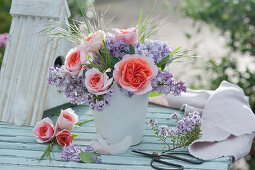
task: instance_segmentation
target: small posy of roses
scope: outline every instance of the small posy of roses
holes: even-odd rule
[[[55,142],[57,142],[60,146],[67,147],[72,143],[74,136],[78,136],[71,133],[72,128],[73,128],[78,121],[78,117],[75,113],[71,108],[69,108],[65,110],[61,110],[61,112],[58,118],[55,126],[54,127],[53,121],[49,118],[47,117],[37,122],[33,129],[34,136],[36,141],[39,143],[45,143],[50,142],[49,146],[41,158],[41,159],[48,155],[48,157],[50,153]]]
[[[60,68],[50,68],[49,79],[48,78],[49,84],[53,85],[63,90],[66,97],[70,99],[72,104],[80,104],[87,103],[92,110],[103,111],[105,107],[110,105],[114,90],[112,84],[117,84],[121,92],[128,97],[135,95],[144,95],[150,93],[150,97],[159,96],[165,94],[179,95],[183,92],[186,92],[186,84],[182,81],[176,82],[172,75],[165,67],[178,57],[173,56],[178,50],[179,48],[173,51],[168,47],[167,43],[151,40],[147,40],[142,43],[138,41],[139,37],[137,28],[132,27],[125,29],[113,29],[113,33],[108,32],[106,33],[101,30],[95,32],[91,32],[88,36],[81,38],[80,43],[74,48],[70,50],[66,56],[65,65]]]

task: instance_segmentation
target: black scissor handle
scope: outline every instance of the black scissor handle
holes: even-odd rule
[[[193,164],[202,164],[204,161],[201,159],[195,157],[188,153],[177,152],[173,152],[171,153],[167,153],[163,156],[167,157],[182,161]],[[177,155],[183,155],[188,156],[192,158],[193,158],[193,160],[184,158],[179,156],[174,156]]]
[[[184,168],[182,165],[176,164],[161,160],[160,158],[155,158],[151,160],[150,164],[152,168],[159,170],[183,170]],[[153,163],[156,162],[160,163],[164,165],[169,165],[171,167],[175,167],[173,168],[162,168],[158,167]]]

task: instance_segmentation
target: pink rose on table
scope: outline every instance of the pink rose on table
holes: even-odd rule
[[[130,27],[132,28],[124,29],[115,29],[114,32],[116,42],[117,40],[121,40],[129,42],[128,43],[133,45],[137,40],[138,38],[138,32],[136,28],[134,27]]]
[[[123,88],[135,94],[140,95],[138,94],[143,94],[151,90],[152,90],[151,81],[151,80],[155,78],[158,72],[158,68],[157,67],[154,63],[153,59],[149,57],[143,57],[141,56],[136,54],[132,55],[126,54],[128,55],[123,56],[122,60],[115,64],[113,74],[114,80]]]
[[[78,117],[75,113],[71,108],[69,108],[65,110],[61,110],[61,114],[59,116],[57,120],[57,128],[60,129],[64,129],[73,130],[71,129],[75,126],[73,125],[78,122]]]
[[[68,53],[66,57],[65,64],[65,66],[68,72],[73,76],[78,75],[80,71],[84,66],[85,68],[85,65],[81,65],[86,63],[88,59],[86,54],[78,48],[76,47],[72,49],[68,52]]]
[[[42,119],[41,121],[37,122],[33,129],[34,136],[36,141],[39,143],[43,143],[51,141],[54,138],[55,134],[55,128],[51,119],[47,118]]]
[[[94,33],[91,33],[85,38],[81,41],[81,47],[86,53],[99,51],[99,49],[101,49],[103,45],[102,38],[103,37],[105,40],[105,32],[100,30]],[[101,36],[102,34],[102,37]]]
[[[89,92],[90,92],[97,95],[101,95],[106,93],[113,81],[113,78],[109,79],[109,78],[106,73],[103,73],[101,72],[97,69],[95,68],[91,68],[93,69],[88,70],[85,75],[85,85]]]
[[[64,129],[56,133],[56,138],[59,145],[67,147],[72,143],[73,137],[71,134],[72,133],[68,130]]]

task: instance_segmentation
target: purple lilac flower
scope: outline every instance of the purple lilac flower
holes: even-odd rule
[[[158,73],[158,74],[155,79],[153,79],[151,83],[152,87],[152,92],[160,93],[163,94],[167,94],[180,95],[182,91],[183,92],[186,92],[186,88],[185,83],[181,81],[179,82],[174,82],[172,74],[168,71],[161,71],[159,68]]]
[[[112,56],[116,58],[120,59],[129,52],[129,46],[128,42],[120,40],[121,41],[114,41],[113,36],[111,34],[107,34],[106,37],[106,46],[110,56]]]
[[[149,122],[149,127],[154,128],[157,124],[158,122],[154,119],[150,119]]]
[[[89,147],[86,147],[85,151],[91,152],[95,152],[95,151],[91,146],[87,146]]]
[[[114,93],[114,90],[110,89],[108,89],[107,93],[99,96],[88,92],[85,85],[85,74],[86,70],[84,70],[77,76],[71,76],[66,70],[64,66],[63,66],[59,68],[58,67],[54,68],[54,67],[49,68],[49,73],[48,82],[49,84],[57,87],[64,92],[65,96],[71,100],[69,101],[73,104],[80,104],[87,103],[91,109],[99,111],[103,111],[105,107],[105,106],[109,106],[111,102],[111,99]]]
[[[103,111],[105,107],[105,103],[104,102],[106,101],[102,100],[100,101],[99,101],[96,103],[95,104],[96,110],[99,111]]]
[[[8,37],[9,34],[7,33],[3,33],[5,34],[0,34],[0,47],[6,48]]]
[[[60,154],[62,159],[64,159],[68,161],[69,161],[73,158],[75,158],[75,159],[80,161],[79,154],[83,152],[80,147],[76,147],[72,144],[71,144],[67,147],[63,147],[62,152]]]
[[[149,39],[145,40],[144,44],[136,43],[134,45],[135,50],[136,54],[153,58],[155,63],[157,64],[164,58],[169,55],[172,51],[168,46],[167,42],[163,42],[154,40],[150,40]]]
[[[102,160],[97,156],[93,154],[91,154],[91,158],[92,156],[91,160],[95,162],[97,164],[101,164],[102,162]]]
[[[173,94],[174,95],[176,96],[181,94],[181,92],[186,92],[187,90],[187,86],[186,88],[185,82],[181,81],[180,81],[176,83],[174,87]]]
[[[160,134],[163,136],[167,136],[168,134],[168,126],[166,125],[162,125],[160,128]]]
[[[83,152],[81,148],[73,145],[74,144],[71,144],[67,147],[63,147],[62,152],[60,154],[61,158],[67,161],[69,161],[73,158],[79,161],[81,161],[79,154]],[[94,153],[96,153],[92,147],[90,146],[88,146],[85,151],[86,152],[88,152],[92,153],[91,156],[91,161],[95,162],[96,163],[102,163],[101,159]]]

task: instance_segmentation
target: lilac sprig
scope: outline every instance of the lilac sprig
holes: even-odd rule
[[[79,147],[75,146],[72,144],[71,144],[67,147],[63,147],[62,152],[60,154],[61,158],[67,161],[69,161],[73,159],[78,161],[80,162],[91,163],[95,163],[99,164],[103,162],[102,161],[99,157],[100,155],[94,151],[94,149],[90,146],[88,146],[83,152],[82,149]],[[90,160],[85,159],[85,162],[81,156],[84,152],[89,159],[90,157]]]
[[[116,41],[114,40],[112,35],[108,34],[106,37],[106,45],[109,55],[119,59],[123,59],[121,58],[128,53],[130,49],[129,48],[129,43],[125,41],[119,40],[120,41]]]
[[[158,138],[164,143],[163,150],[165,152],[176,149],[182,147],[186,147],[190,145],[193,141],[197,139],[201,136],[201,132],[200,127],[201,127],[202,119],[200,115],[200,113],[195,111],[188,114],[188,116],[187,116],[182,119],[179,118],[181,118],[180,114],[176,113],[175,113],[170,117],[175,121],[176,125],[176,128],[168,129],[170,128],[166,125],[161,125],[159,128],[157,121],[153,119],[149,120],[149,126],[153,129],[154,133],[156,136]],[[164,149],[167,147],[167,150]]]
[[[166,71],[161,71],[159,68],[158,73],[158,74],[155,79],[153,79],[151,83],[152,85],[152,91],[150,92],[155,92],[161,94],[171,94],[177,96],[181,94],[182,92],[186,92],[187,89],[185,84],[183,81],[175,82],[171,73],[172,72]]]
[[[135,53],[140,55],[149,57],[153,58],[155,63],[157,64],[164,58],[169,55],[172,51],[169,47],[167,43],[168,42],[161,42],[161,41],[146,39],[148,40],[145,40],[144,44],[138,43],[134,43]],[[171,58],[172,57],[168,58],[171,59]],[[171,63],[166,63],[169,64]]]
[[[112,89],[108,89],[108,91],[103,95],[96,95],[88,92],[86,97],[85,102],[89,105],[90,109],[99,111],[103,111],[105,107],[110,105],[111,103],[111,99],[114,93],[114,90]]]
[[[85,74],[86,70],[84,70],[77,76],[71,76],[66,70],[64,66],[63,66],[59,68],[58,67],[54,68],[54,67],[49,68],[49,72],[48,83],[58,88],[62,91],[64,92],[65,96],[69,99],[72,104],[76,104],[81,105],[79,104],[87,103],[91,109],[99,111],[103,111],[105,107],[110,105],[111,103],[111,99],[114,93],[113,89],[108,89],[108,90],[105,94],[101,95],[96,95],[91,93],[86,89],[85,82]]]
[[[83,152],[81,148],[80,147],[76,147],[72,144],[71,144],[67,147],[63,147],[62,152],[60,154],[61,158],[67,161],[69,161],[74,158],[76,160],[80,161],[79,154]]]
[[[169,47],[167,43],[168,42],[162,42],[160,41],[147,39],[143,44],[137,42],[134,44],[133,45],[135,50],[135,54],[139,54],[139,55],[153,58],[154,62],[157,64],[164,58],[169,55],[172,51]],[[121,60],[124,55],[128,54],[129,50],[130,50],[128,42],[120,40],[121,41],[116,41],[114,40],[114,36],[111,34],[107,34],[106,37],[106,46],[110,56],[112,56]],[[168,58],[171,59],[171,58],[172,57]],[[171,63],[166,63],[169,64]]]

